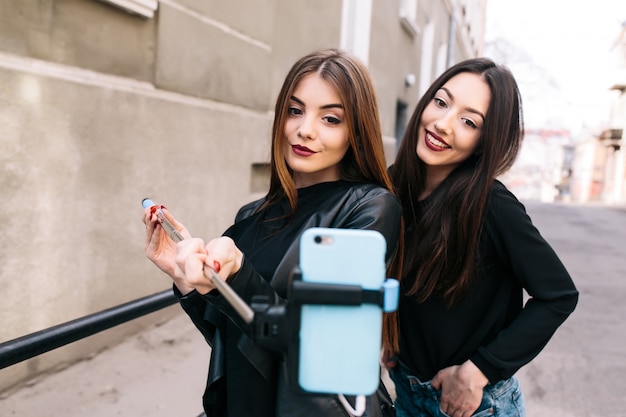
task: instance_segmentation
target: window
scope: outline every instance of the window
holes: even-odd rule
[[[408,107],[407,103],[401,101],[397,101],[396,106],[396,118],[395,129],[396,147],[396,151],[400,145],[408,122],[409,116]]]

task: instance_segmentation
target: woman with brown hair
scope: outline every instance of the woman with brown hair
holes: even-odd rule
[[[386,238],[388,261],[393,254],[400,235],[401,206],[392,193],[386,167],[376,96],[367,70],[359,61],[343,52],[331,49],[316,52],[299,59],[288,73],[276,102],[272,139],[270,187],[266,197],[241,207],[234,223],[221,237],[207,242],[192,238],[184,227],[164,212],[186,239],[176,246],[170,241],[152,211],[146,208],[143,220],[146,225],[146,256],[174,280],[174,291],[184,309],[212,347],[209,375],[203,402],[207,416],[249,417],[300,416],[348,416],[336,396],[320,395],[300,395],[286,388],[280,359],[251,341],[249,329],[202,271],[205,265],[214,269],[248,304],[254,295],[266,295],[279,302],[286,301],[290,274],[299,263],[299,237],[307,229],[314,227],[376,230]],[[368,398],[367,417],[377,416],[380,412],[373,396]]]

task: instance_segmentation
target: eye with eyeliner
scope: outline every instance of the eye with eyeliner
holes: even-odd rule
[[[443,99],[438,97],[434,97],[433,100],[438,107],[443,108],[447,107],[447,102]]]
[[[478,129],[478,127],[476,123],[472,120],[467,118],[462,118],[464,124],[473,129]]]
[[[304,103],[298,103],[301,101],[293,98],[297,104],[293,104],[288,107],[287,112],[288,116],[292,117],[301,116],[305,113],[304,107],[305,107]],[[343,117],[339,115],[335,114],[326,114],[321,116],[321,120],[330,125],[340,125],[343,121]],[[322,106],[321,110],[325,111],[329,109],[327,107],[332,109],[336,108],[340,110],[343,107],[338,107],[334,105],[327,105],[329,106]]]
[[[334,116],[324,116],[323,119],[328,123],[332,125],[337,125],[342,123],[342,119],[338,118]]]
[[[303,114],[304,112],[299,108],[295,106],[289,106],[287,112],[289,116],[298,116]]]

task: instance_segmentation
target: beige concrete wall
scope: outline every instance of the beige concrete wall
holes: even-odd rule
[[[191,96],[207,98],[240,106],[260,110],[266,110],[270,94],[271,50],[267,32],[273,28],[273,12],[261,6],[271,5],[273,1],[252,2],[250,13],[259,18],[257,25],[241,23],[242,28],[235,26],[228,20],[219,20],[222,14],[226,16],[237,16],[242,7],[238,2],[223,2],[222,9],[230,9],[215,16],[200,14],[206,8],[211,11],[210,3],[187,1],[185,3],[199,3],[198,10],[173,3],[161,3],[157,33],[155,84],[160,88],[178,92]],[[262,38],[253,37],[258,33]]]
[[[338,45],[340,6],[329,0],[317,7],[307,2],[272,1],[161,1],[155,19],[143,19],[96,0],[16,1],[0,0],[0,178],[2,234],[8,246],[0,253],[0,283],[6,296],[0,306],[0,341],[6,341],[169,288],[171,282],[144,258],[143,250],[144,230],[140,218],[144,196],[167,205],[196,235],[209,238],[220,234],[231,222],[238,207],[264,192],[264,171],[254,167],[269,161],[269,141],[274,97],[287,70],[296,58],[318,47]],[[88,355],[137,330],[141,324],[179,312],[171,308],[166,311],[3,370],[0,391],[25,378]],[[318,37],[311,36],[322,20],[331,28]],[[273,19],[280,8],[282,19]],[[300,15],[308,19],[289,20]]]
[[[0,183],[3,199],[0,211],[4,239],[10,244],[0,253],[1,279],[6,296],[0,307],[3,325],[0,329],[1,340],[7,340],[165,289],[171,284],[143,256],[143,226],[140,220],[142,198],[149,197],[166,205],[198,236],[210,237],[219,234],[231,221],[238,206],[250,199],[251,162],[266,160],[270,122],[266,114],[232,106],[134,86],[130,89],[112,83],[105,88],[87,83],[0,69],[2,118],[2,172]]]
[[[332,0],[228,0],[160,0],[153,19],[133,15],[100,0],[0,0],[0,228],[5,244],[0,254],[0,283],[4,296],[0,308],[0,343],[169,288],[171,282],[144,257],[140,201],[146,196],[165,205],[197,236],[209,238],[220,234],[231,222],[239,205],[263,195],[267,182],[264,166],[269,160],[269,138],[274,100],[286,72],[297,58],[315,49],[340,46],[342,1]],[[393,158],[396,101],[404,100],[411,110],[418,99],[416,88],[404,85],[406,73],[419,75],[421,38],[407,36],[398,19],[399,1],[373,0],[370,66],[377,90],[389,161]],[[0,391],[40,373],[86,357],[153,322],[179,314],[177,306],[0,371]]]
[[[399,8],[399,1],[373,1],[371,46],[369,60],[369,68],[373,78],[378,96],[383,135],[393,138],[395,134],[396,108],[396,101],[401,100],[407,103],[410,109],[414,108],[418,98],[416,86],[406,86],[404,81],[407,74],[419,75],[419,46],[416,39],[408,34],[401,26],[398,12]]]
[[[144,19],[122,12],[118,9],[96,0],[1,0],[0,5],[0,51],[47,61],[150,82],[153,77],[157,19]]]

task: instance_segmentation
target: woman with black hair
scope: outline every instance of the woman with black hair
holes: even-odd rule
[[[398,417],[437,416],[465,417],[476,416],[524,416],[524,403],[515,372],[537,356],[577,304],[578,292],[563,264],[532,223],[523,206],[497,178],[512,165],[518,153],[523,135],[521,98],[515,79],[508,69],[487,59],[479,58],[463,61],[444,72],[431,86],[419,102],[410,120],[394,164],[390,170],[395,190],[402,204],[405,227],[405,248],[395,265],[401,279],[401,296],[398,312],[387,317],[385,325],[385,359],[396,388],[396,409]],[[524,304],[524,290],[530,297]]]

